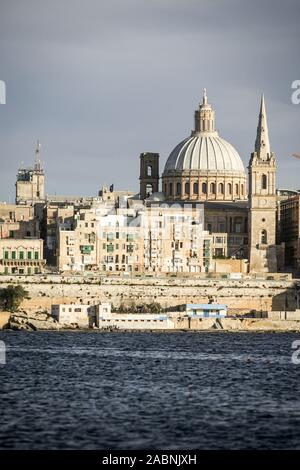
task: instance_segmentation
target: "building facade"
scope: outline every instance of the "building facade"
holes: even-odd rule
[[[280,206],[280,225],[281,239],[285,246],[285,258],[284,262],[286,266],[290,267],[299,272],[300,270],[300,195],[298,194],[281,201]]]
[[[17,274],[24,275],[39,274],[43,272],[46,261],[43,257],[43,240],[39,239],[14,239],[9,238],[5,239],[0,239],[0,274]]]

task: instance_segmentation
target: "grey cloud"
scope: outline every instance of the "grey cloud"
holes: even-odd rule
[[[193,125],[193,111],[200,99],[203,86],[208,88],[209,98],[216,110],[217,126],[222,136],[230,141],[239,151],[246,166],[254,144],[260,94],[263,90],[266,96],[272,147],[278,155],[278,186],[298,187],[298,162],[290,158],[290,154],[300,149],[298,126],[300,108],[290,103],[290,83],[299,77],[299,27],[300,5],[298,0],[288,0],[283,3],[276,0],[209,0],[153,0],[145,3],[140,0],[34,1],[2,0],[0,22],[0,79],[7,81],[8,104],[0,107],[0,199],[7,199],[12,192],[16,169],[21,160],[31,163],[36,138],[40,138],[47,171],[47,189],[48,193],[94,194],[103,182],[114,182],[117,187],[138,189],[139,153],[147,150],[160,152],[162,166],[173,146],[190,132]]]

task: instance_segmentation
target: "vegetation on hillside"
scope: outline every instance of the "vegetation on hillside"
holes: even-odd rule
[[[8,287],[0,289],[0,308],[3,310],[13,312],[17,311],[20,305],[24,299],[28,298],[28,292],[20,285],[16,286],[10,285]]]

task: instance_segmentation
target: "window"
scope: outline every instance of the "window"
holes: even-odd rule
[[[171,183],[169,183],[169,195],[172,195],[173,193],[173,184]]]
[[[202,193],[205,194],[207,193],[207,184],[206,183],[202,183]]]
[[[189,182],[186,182],[185,185],[185,194],[189,194],[190,190],[190,186]]]
[[[32,258],[32,253],[30,250],[27,254],[27,257],[30,261]]]
[[[231,195],[232,193],[232,184],[230,183],[229,182],[227,186],[228,192],[228,194]]]
[[[262,230],[261,233],[261,244],[267,244],[267,234],[266,230]]]
[[[9,238],[14,238],[14,232],[15,231],[11,230],[9,232]]]
[[[34,255],[35,260],[38,260],[39,258],[39,252],[35,252]]]
[[[179,181],[176,185],[176,194],[179,195],[181,194],[181,184]]]
[[[235,194],[238,195],[239,191],[239,185],[237,184],[235,184]]]
[[[9,253],[10,252],[6,251],[4,253],[4,259],[9,259]]]
[[[222,248],[216,248],[215,251],[215,257],[222,257],[224,256],[224,252]]]
[[[24,253],[25,252],[21,251],[19,253],[19,259],[22,260],[24,259]]]
[[[242,183],[241,188],[241,195],[244,195],[244,186]]]
[[[219,192],[220,194],[224,194],[224,185],[225,184],[221,183],[219,185]]]
[[[261,178],[261,188],[263,189],[267,189],[267,177],[264,173]]]
[[[12,251],[12,259],[16,259],[16,252],[14,251]]]
[[[146,185],[146,194],[148,198],[153,192],[153,185],[149,183],[149,184]]]
[[[194,194],[198,194],[199,190],[199,186],[197,182],[196,181],[193,185],[193,192]]]
[[[82,311],[81,308],[76,308],[75,307],[74,312],[77,312],[78,313]]]
[[[215,194],[216,192],[216,187],[215,183],[211,183],[210,186],[210,193]]]
[[[151,177],[152,175],[152,167],[153,166],[149,165],[147,167],[147,176]]]

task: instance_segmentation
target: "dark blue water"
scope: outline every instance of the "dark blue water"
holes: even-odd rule
[[[1,381],[0,385],[1,403],[0,447],[6,449],[178,449],[300,449],[300,366],[291,363],[291,342],[300,338],[298,334],[153,333],[41,332],[29,333],[2,331],[0,337],[7,344],[7,365],[0,365]]]

